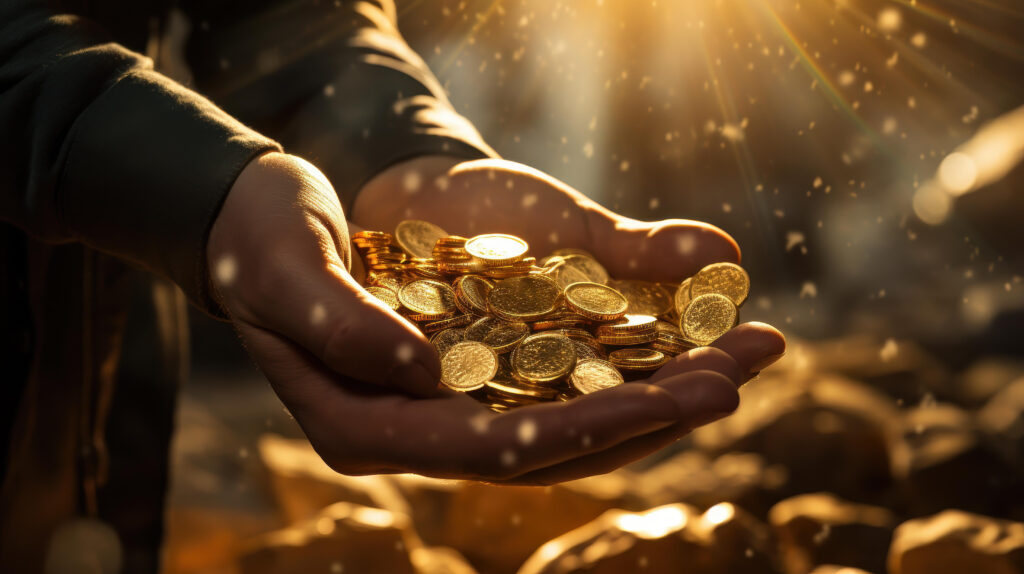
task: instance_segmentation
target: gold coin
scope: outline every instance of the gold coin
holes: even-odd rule
[[[657,283],[647,281],[631,280],[609,281],[609,285],[622,293],[629,303],[627,312],[631,314],[640,314],[658,316],[669,313],[673,305],[673,297]]]
[[[612,363],[599,359],[585,359],[578,361],[570,376],[570,382],[573,388],[583,394],[589,394],[601,390],[614,387],[624,383],[624,378]]]
[[[523,240],[515,236],[504,234],[486,234],[476,236],[468,240],[465,245],[466,252],[490,265],[505,265],[510,264],[521,259],[528,250],[528,244]]]
[[[749,275],[741,266],[731,263],[715,263],[705,267],[692,278],[690,284],[690,295],[692,299],[701,295],[715,293],[726,296],[737,306],[741,305],[746,299],[749,293],[750,285]]]
[[[505,279],[498,281],[488,295],[489,308],[496,316],[509,321],[527,322],[539,319],[556,310],[562,290],[553,281],[540,276],[530,275]]]
[[[512,401],[515,406],[532,403],[542,400],[549,400],[554,398],[558,395],[558,390],[535,386],[512,384],[506,382],[490,381],[486,384],[488,397],[499,399],[507,403]]]
[[[491,282],[481,277],[473,275],[466,275],[457,278],[453,284],[457,299],[461,301],[470,311],[478,315],[488,315],[488,295],[493,287]]]
[[[628,303],[625,297],[613,288],[597,283],[584,282],[571,284],[565,288],[564,296],[567,306],[581,315],[596,320],[614,320],[620,318],[625,314]]]
[[[677,315],[681,316],[685,310],[691,299],[690,290],[690,286],[692,278],[686,278],[678,287],[674,296],[674,304]]]
[[[430,337],[430,341],[437,351],[439,357],[443,357],[451,347],[456,344],[464,341],[464,337],[465,329],[455,328],[449,328],[435,333]]]
[[[511,361],[514,372],[519,377],[531,382],[548,382],[557,380],[569,374],[576,363],[576,351],[570,340],[562,335],[545,333],[530,335],[514,350]]]
[[[669,357],[662,352],[651,349],[619,349],[612,351],[609,355],[609,361],[618,368],[626,370],[645,371],[656,370],[668,362]]]
[[[604,354],[600,352],[594,347],[578,339],[570,338],[576,352],[577,360],[580,360],[592,358],[603,358]],[[594,344],[599,344],[595,339]]]
[[[438,331],[451,328],[464,327],[470,324],[474,319],[473,315],[463,314],[452,317],[426,323],[421,325],[421,330],[426,334],[432,333]]]
[[[470,341],[483,342],[484,338],[493,330],[499,327],[504,321],[495,317],[488,316],[477,319],[467,329],[465,334],[466,340]]]
[[[590,282],[602,284],[607,284],[609,280],[608,272],[604,268],[596,259],[584,253],[568,253],[564,255],[554,255],[545,259],[542,263],[545,275],[552,278],[562,289],[573,283],[582,282]]]
[[[442,318],[456,311],[454,291],[446,284],[438,281],[422,279],[405,284],[398,293],[398,298],[402,306],[415,315],[428,320],[432,318]]]
[[[651,315],[633,314],[626,314],[620,319],[613,323],[602,325],[597,328],[596,333],[599,337],[603,335],[613,336],[634,334],[639,333],[651,333],[656,332],[657,319]]]
[[[658,339],[658,335],[656,331],[644,331],[646,332],[629,333],[618,335],[611,335],[602,333],[598,335],[598,341],[603,344],[619,346],[627,346],[653,342]]]
[[[481,388],[496,375],[498,365],[498,356],[494,351],[482,343],[474,342],[462,342],[451,346],[441,359],[441,382],[451,389],[462,392],[468,392]]]
[[[417,220],[406,220],[399,223],[395,229],[394,238],[401,248],[413,257],[424,258],[431,257],[433,248],[439,238],[448,237],[448,233],[439,227],[429,222]]]
[[[738,316],[738,309],[731,299],[724,295],[716,293],[710,293],[697,296],[688,305],[681,318],[681,329],[687,339],[701,345],[706,345],[717,339],[737,324]]]
[[[389,273],[369,272],[366,278],[366,282],[373,286],[385,288],[392,291],[397,294],[397,291],[402,287],[403,282],[397,275]]]
[[[530,328],[524,323],[503,322],[489,331],[483,338],[482,342],[486,344],[500,354],[510,351],[530,334]]]
[[[375,286],[370,286],[365,288],[365,290],[376,298],[384,303],[393,310],[397,311],[401,306],[401,305],[395,292],[388,288]]]

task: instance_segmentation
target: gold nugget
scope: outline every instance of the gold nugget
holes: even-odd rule
[[[689,340],[700,345],[707,345],[719,338],[737,324],[738,316],[738,311],[736,306],[729,297],[716,293],[711,293],[695,297],[688,305],[681,319],[681,330]]]
[[[495,376],[498,368],[498,356],[494,351],[482,343],[474,342],[462,342],[453,345],[441,359],[441,367],[442,371],[441,380],[447,387],[460,392],[468,392],[482,388]]]

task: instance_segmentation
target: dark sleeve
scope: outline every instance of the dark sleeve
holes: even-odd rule
[[[231,113],[283,143],[287,151],[307,158],[325,172],[338,192],[346,209],[350,209],[357,192],[367,180],[395,162],[421,155],[442,154],[471,159],[497,156],[467,119],[457,113],[423,60],[409,47],[399,33],[392,0],[270,2],[246,4],[254,11],[239,20],[236,12],[210,13],[210,2],[197,2],[191,17],[194,27],[188,58],[200,88]]]
[[[255,154],[280,148],[276,143],[252,131],[198,95],[153,72],[151,61],[110,41],[91,24],[74,16],[54,14],[41,1],[7,0],[0,2],[0,218],[47,242],[80,241],[92,247],[134,261],[178,283],[194,301],[210,310],[217,309],[207,292],[205,245],[209,229],[221,202],[241,169]]]

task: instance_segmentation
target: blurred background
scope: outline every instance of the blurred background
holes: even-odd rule
[[[193,317],[193,377],[181,397],[165,566],[168,573],[270,572],[238,558],[277,547],[264,534],[315,517],[323,505],[340,500],[393,511],[387,520],[345,513],[356,532],[393,529],[401,554],[412,530],[432,549],[413,560],[416,571],[514,572],[532,554],[554,573],[559,560],[597,572],[672,571],[691,546],[644,547],[639,542],[686,534],[703,572],[807,572],[824,564],[897,572],[1014,572],[1024,568],[1024,529],[974,563],[939,554],[906,560],[927,528],[897,530],[895,525],[954,507],[974,513],[945,521],[941,533],[959,539],[1024,518],[1020,458],[1024,432],[1024,230],[1019,222],[1024,210],[1024,4],[1013,0],[398,0],[399,28],[447,88],[453,102],[500,154],[558,177],[614,210],[637,219],[690,218],[717,224],[738,239],[754,289],[741,317],[779,325],[792,342],[788,359],[745,390],[741,413],[647,462],[589,485],[536,490],[420,483],[408,476],[386,483],[354,482],[322,473],[301,442],[301,433],[252,365],[229,328],[197,314]],[[649,519],[664,529],[660,536],[597,518],[611,507],[640,512],[665,503],[687,503]],[[574,528],[586,547],[611,531],[634,542],[624,551],[541,544]],[[382,524],[404,514],[371,495],[383,489],[413,505],[413,528]],[[327,560],[324,572],[405,571],[385,562],[352,566],[340,558]],[[826,490],[842,499],[791,499],[793,495]],[[343,519],[325,535],[342,538]]]

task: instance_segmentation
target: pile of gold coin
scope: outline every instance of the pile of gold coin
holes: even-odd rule
[[[368,268],[367,291],[417,325],[434,345],[441,360],[443,385],[468,394],[498,411],[545,401],[565,400],[643,378],[675,356],[697,346],[708,345],[737,324],[739,308],[747,298],[750,286],[748,274],[735,263],[713,263],[678,285],[635,280],[615,280],[591,254],[577,249],[561,249],[540,260],[529,256],[526,241],[508,234],[486,234],[468,238],[452,235],[430,222],[410,220],[401,222],[393,233],[363,230],[352,237]]]

